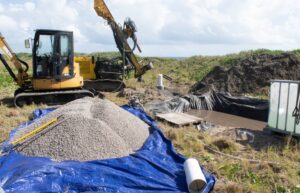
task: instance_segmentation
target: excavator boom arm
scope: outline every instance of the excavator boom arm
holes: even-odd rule
[[[103,0],[94,0],[94,8],[97,14],[101,17],[102,17],[109,22],[113,22],[114,20],[114,19],[111,13],[106,4]]]
[[[126,38],[126,35],[121,28],[116,22],[113,17],[105,2],[102,0],[94,0],[94,8],[95,10],[98,15],[106,20],[112,29],[115,41],[119,50],[122,55],[125,55],[126,59],[133,65],[136,71],[135,76],[136,77],[141,77],[148,70],[152,68],[152,64],[151,64],[144,66],[139,63],[133,51],[127,41],[128,35]],[[140,50],[139,46],[137,45],[138,49]]]
[[[15,75],[14,74],[12,70],[6,62],[2,56],[0,58],[6,68],[11,76],[16,81],[19,86],[23,86],[28,79],[28,75],[26,71],[28,70],[28,65],[22,61],[19,60],[16,55],[9,46],[0,32],[0,47],[5,55],[18,71],[18,75],[17,76]],[[26,69],[24,71],[22,64],[24,64],[26,65]]]

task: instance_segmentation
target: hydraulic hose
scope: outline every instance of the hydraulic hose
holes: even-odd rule
[[[25,61],[24,61],[18,58],[17,58],[20,63],[25,66],[25,70],[23,71],[27,72],[29,68],[28,62],[27,64]]]

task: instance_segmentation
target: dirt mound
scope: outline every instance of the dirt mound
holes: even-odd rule
[[[59,116],[63,115],[61,124],[46,128],[42,133],[31,139],[22,144],[16,149],[21,153],[31,156],[42,156],[49,157],[57,161],[68,160],[78,160],[83,161],[122,157],[128,155],[141,147],[149,135],[149,126],[133,115],[107,100],[103,100],[95,98],[83,98],[67,104],[50,113],[33,124],[18,131],[11,141],[29,132],[48,121]]]
[[[279,55],[264,54],[256,55],[240,60],[235,66],[228,68],[218,66],[205,77],[201,82],[207,85],[213,85],[219,91],[229,92],[236,95],[239,94],[252,93],[256,93],[267,94],[268,92],[266,88],[270,85],[270,80],[278,79],[289,80],[300,80],[300,60],[298,56],[294,54],[288,53],[284,53]],[[196,91],[199,87],[204,86],[198,83],[193,87],[192,91]]]

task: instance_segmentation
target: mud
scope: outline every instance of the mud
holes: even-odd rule
[[[220,125],[225,127],[244,128],[254,130],[262,130],[267,126],[267,122],[258,121],[251,119],[246,118],[228,114],[223,113],[214,111],[200,110],[192,110],[187,113],[198,117],[199,117],[203,119],[208,122],[212,123],[216,125]]]
[[[268,148],[271,146],[281,149],[284,147],[284,137],[273,133],[268,129],[266,127],[268,123],[250,119],[218,112],[210,111],[196,110],[198,111],[193,110],[188,113],[201,118],[202,118],[206,121],[213,124],[211,128],[208,128],[205,132],[215,138],[225,139],[234,141],[238,144],[240,150],[250,147],[255,150],[260,151]]]

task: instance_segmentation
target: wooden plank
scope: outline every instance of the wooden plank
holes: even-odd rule
[[[155,116],[159,119],[164,120],[170,123],[178,126],[182,126],[191,124],[198,123],[202,121],[202,119],[194,116],[183,113],[168,113],[164,114],[158,114]]]

